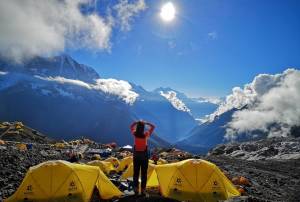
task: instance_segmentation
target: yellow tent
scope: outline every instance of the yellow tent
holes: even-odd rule
[[[97,166],[106,174],[110,174],[111,171],[115,171],[115,169],[112,163],[110,162],[103,161],[97,160],[93,160],[95,161],[91,161],[86,164],[93,166]]]
[[[92,160],[101,160],[101,156],[99,154],[95,154],[92,156]]]
[[[121,196],[123,193],[111,182],[103,172],[99,169],[99,178],[97,183],[97,187],[99,191],[100,195],[102,199],[110,199],[112,198]]]
[[[4,129],[8,127],[7,126],[0,123],[0,129]]]
[[[23,143],[19,143],[16,145],[19,150],[23,151],[27,151],[27,147],[26,144]]]
[[[216,165],[207,161],[198,159],[190,159],[179,162],[168,164],[160,165],[156,166],[156,170],[161,191],[163,196],[179,200],[211,202],[221,200],[225,200],[231,197],[241,195],[238,191],[234,186],[220,170]]]
[[[150,159],[149,158],[149,163],[154,164],[154,161]]]
[[[63,143],[55,143],[54,145],[57,149],[61,149],[65,148],[65,144]]]
[[[114,157],[111,157],[106,159],[103,161],[110,162],[111,162],[116,169],[118,167],[120,163],[118,159]]]
[[[126,157],[121,160],[119,165],[117,169],[118,173],[120,171],[124,171],[125,169],[129,167],[129,166],[133,161],[133,157],[131,156],[127,157]]]
[[[150,163],[148,164],[147,177],[147,188],[156,187],[160,186],[159,185],[156,172],[155,169],[155,165]],[[133,164],[132,162],[122,175],[121,178],[123,180],[128,178],[133,177]]]
[[[167,160],[160,158],[159,159],[157,162],[157,165],[167,164],[169,162]]]
[[[94,188],[97,187],[99,191],[101,198],[106,199],[119,196],[122,194],[101,171],[99,168],[91,166],[77,164],[73,164],[68,162],[58,160],[60,161],[49,161],[30,168],[18,189],[13,195],[6,200],[8,202],[15,202],[27,200],[30,201],[58,201],[64,202],[68,201],[77,202],[88,202],[92,195]]]

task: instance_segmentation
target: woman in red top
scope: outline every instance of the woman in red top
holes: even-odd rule
[[[138,194],[139,186],[139,182],[138,182],[140,170],[141,170],[141,192],[144,196],[145,192],[147,179],[147,173],[149,156],[148,151],[147,144],[147,140],[150,136],[154,130],[155,126],[153,124],[146,122],[142,121],[139,121],[135,122],[130,126],[131,132],[134,136],[134,146],[133,161],[134,169],[133,182],[134,190],[135,194]],[[145,131],[145,126],[149,126],[149,130]]]

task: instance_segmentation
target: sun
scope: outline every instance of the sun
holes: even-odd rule
[[[172,21],[175,17],[176,11],[175,7],[172,2],[168,2],[166,3],[161,7],[160,16],[162,20],[168,22]]]

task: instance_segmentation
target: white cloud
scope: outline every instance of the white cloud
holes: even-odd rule
[[[5,75],[9,73],[7,72],[0,71],[0,75]]]
[[[68,78],[61,77],[57,76],[59,77],[47,77],[35,76],[36,78],[47,81],[51,81],[56,82],[62,84],[68,84],[80,86],[88,89],[92,89],[90,85],[90,84],[87,83],[80,80],[66,79]]]
[[[176,43],[173,41],[168,41],[168,46],[171,50],[172,49],[176,48]]]
[[[193,99],[197,102],[202,103],[211,103],[216,105],[220,105],[222,103],[222,99],[221,98],[211,97],[199,97],[201,98],[197,98]]]
[[[208,38],[211,40],[216,40],[218,37],[218,33],[215,31],[211,32],[208,33]]]
[[[60,83],[61,84],[67,84],[74,85],[89,89],[90,90],[94,90],[99,91],[116,96],[121,99],[125,102],[129,104],[133,104],[136,100],[136,99],[139,95],[133,91],[132,92],[132,87],[127,81],[112,79],[99,79],[95,80],[95,84],[88,83],[78,80],[69,79],[62,77],[45,77],[35,76],[36,78],[47,81]]]
[[[213,115],[217,115],[234,108],[240,108],[247,105],[247,108],[236,112],[233,115],[233,120],[228,124],[227,133],[227,138],[234,138],[236,134],[258,130],[267,132],[269,137],[274,136],[286,136],[289,134],[291,126],[300,125],[300,71],[295,69],[288,69],[281,74],[270,75],[266,74],[261,74],[255,77],[252,83],[246,84],[243,90],[239,88],[234,88],[233,93],[227,97],[225,101]]]
[[[129,28],[133,17],[141,11],[140,5],[145,7],[145,3],[140,0],[133,4],[130,4],[126,1],[120,1],[119,5],[120,15],[114,18],[110,15],[106,16],[99,16],[96,12],[84,13],[80,10],[80,6],[90,4],[94,0],[53,0],[49,1],[33,0],[2,0],[0,4],[0,55],[13,60],[20,62],[25,59],[38,55],[52,55],[63,51],[67,48],[76,49],[89,49],[97,51],[102,50],[110,50],[111,46],[110,40],[115,21],[121,21],[121,30],[130,30],[124,29],[125,25]]]
[[[118,4],[114,6],[114,10],[116,11],[117,17],[117,23],[121,26],[121,30],[125,31],[129,31],[131,28],[130,24],[132,21],[134,16],[138,15],[141,11],[143,11],[147,8],[146,4],[144,0],[137,0],[137,1],[133,3],[129,3],[128,0],[120,0]]]
[[[109,78],[111,79],[97,79],[96,81],[96,85],[92,85],[92,86],[94,89],[103,91],[103,92],[118,96],[122,99],[127,103],[133,104],[138,96],[138,94],[133,91],[132,90],[132,86],[126,81],[113,79]]]
[[[220,115],[234,108],[239,109],[254,102],[256,100],[257,96],[256,92],[249,86],[247,85],[245,85],[244,89],[242,89],[239,87],[234,87],[232,90],[232,94],[231,94],[227,96],[225,101],[221,103],[217,110],[209,116],[211,121],[214,120],[215,117]]]

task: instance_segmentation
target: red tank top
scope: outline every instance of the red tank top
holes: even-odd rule
[[[135,123],[133,123],[130,128],[131,130],[132,135],[133,133],[134,139],[134,146],[136,151],[145,151],[147,148],[147,141],[149,137],[152,133],[154,130],[154,126],[150,127],[150,129],[148,131],[144,132],[145,138],[141,138],[137,137],[134,135],[135,131]]]

